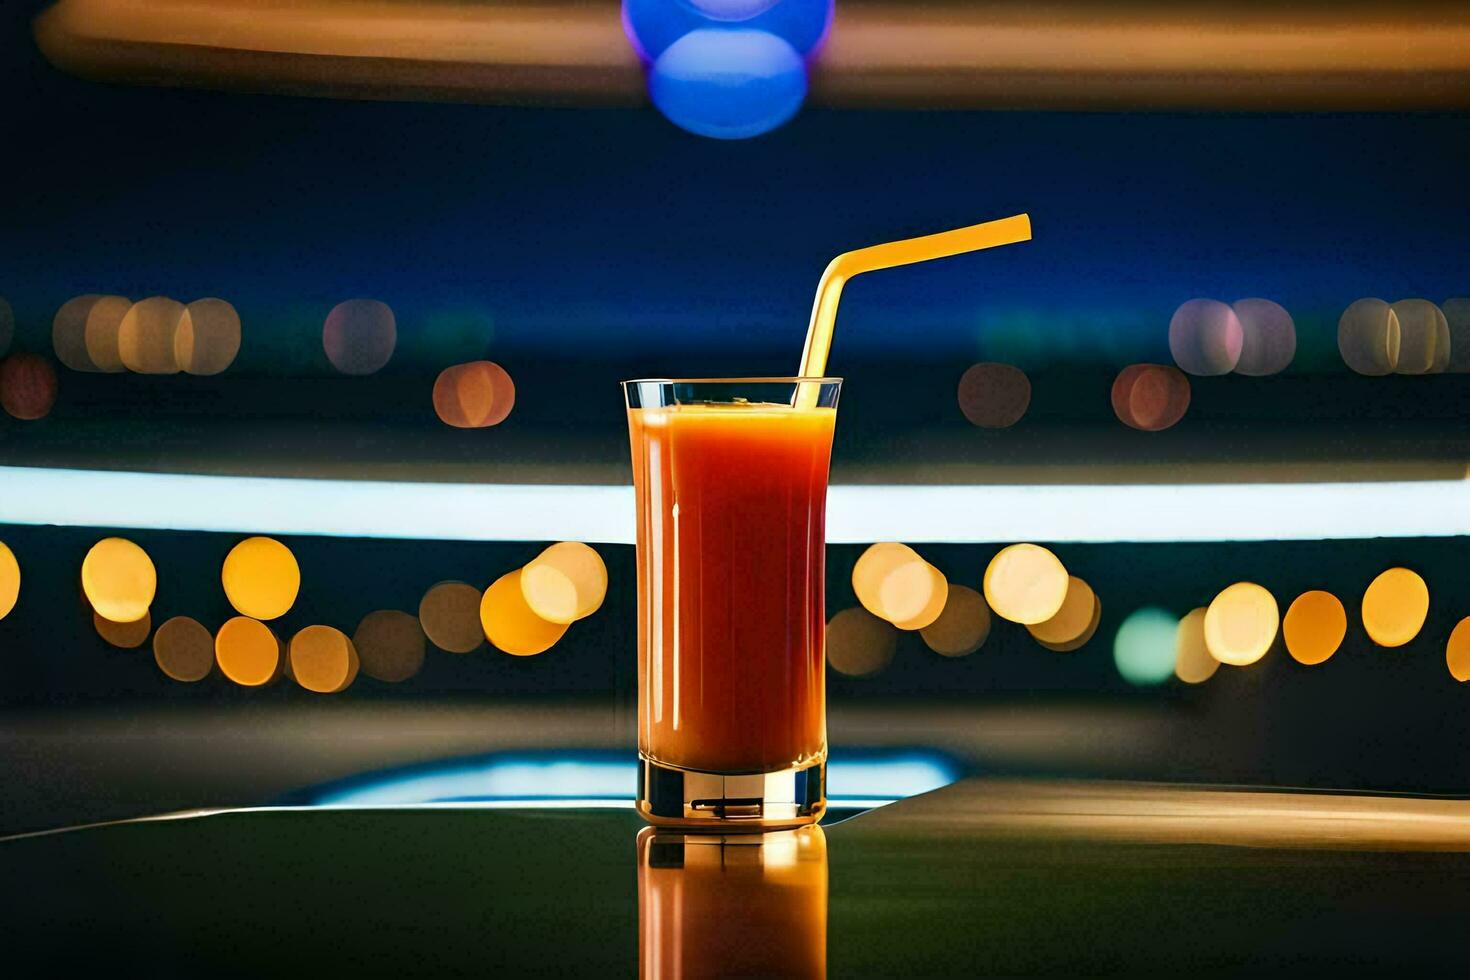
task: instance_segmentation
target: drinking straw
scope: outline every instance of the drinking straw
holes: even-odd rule
[[[870,246],[838,255],[829,264],[819,281],[799,372],[799,377],[821,377],[825,371],[842,291],[847,281],[858,274],[920,262],[1030,240],[1032,236],[1029,214],[1019,214],[1014,216],[921,237]]]

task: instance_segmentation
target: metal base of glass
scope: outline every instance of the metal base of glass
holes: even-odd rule
[[[636,807],[641,816],[653,825],[719,833],[763,832],[798,827],[818,822],[826,809],[826,762],[767,773],[731,774],[674,768],[640,756]]]

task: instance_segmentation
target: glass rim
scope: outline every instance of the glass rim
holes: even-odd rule
[[[720,378],[709,377],[693,378],[644,378],[622,380],[621,385],[666,384],[796,384],[802,383],[823,384],[840,384],[844,380],[840,377],[814,376],[756,376]]]

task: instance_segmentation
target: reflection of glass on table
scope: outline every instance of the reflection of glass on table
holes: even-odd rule
[[[646,980],[724,976],[825,978],[826,974],[828,871],[826,840],[820,826],[758,835],[697,835],[646,827],[637,837],[638,867],[640,976]]]

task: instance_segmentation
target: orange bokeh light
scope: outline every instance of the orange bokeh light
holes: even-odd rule
[[[521,583],[521,569],[500,576],[485,592],[480,605],[480,619],[486,638],[499,650],[517,656],[530,656],[544,652],[560,640],[568,628],[566,624],[548,622],[537,615],[526,602]]]
[[[257,620],[241,616],[226,621],[221,627],[215,639],[216,661],[222,673],[234,683],[248,687],[262,686],[277,678],[281,668],[281,644],[269,627]]]
[[[497,425],[510,415],[515,403],[515,385],[509,374],[498,364],[488,361],[477,361],[448,367],[437,377],[432,394],[433,407],[441,422],[457,428],[482,428]]]
[[[1410,569],[1398,567],[1387,570],[1376,577],[1365,592],[1360,611],[1365,629],[1374,643],[1384,647],[1398,647],[1406,644],[1417,636],[1426,619],[1429,605],[1429,593],[1424,579]]]
[[[1305,665],[1317,665],[1326,661],[1338,650],[1345,637],[1347,622],[1345,610],[1340,600],[1329,592],[1314,590],[1303,593],[1292,602],[1282,622],[1282,630],[1287,651],[1293,659]]]

